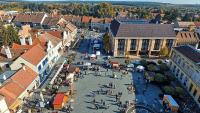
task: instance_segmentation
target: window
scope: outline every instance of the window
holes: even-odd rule
[[[182,66],[183,70],[185,67],[185,63],[183,61]]]
[[[159,50],[160,48],[160,44],[161,40],[160,39],[156,39],[155,42],[154,46],[154,50]]]
[[[39,65],[38,68],[39,72],[41,69],[41,65]]]
[[[198,102],[200,103],[200,95],[198,98]]]
[[[171,49],[173,45],[173,39],[167,39],[166,44],[167,47]]]
[[[197,92],[196,88],[193,93],[194,98],[195,97]]]
[[[125,39],[119,39],[118,42],[118,50],[120,51],[124,51],[125,41]]]
[[[130,50],[136,50],[136,39],[131,39],[131,43]]]
[[[182,63],[181,62],[181,58],[178,59],[178,64]]]
[[[181,73],[180,78],[180,80],[182,80],[184,75],[185,74]]]
[[[174,73],[176,69],[176,66],[174,64],[173,71]]]
[[[181,70],[177,69],[176,77],[178,77],[180,71]]]
[[[189,88],[189,91],[191,91],[193,87],[193,84],[191,84]]]
[[[142,42],[142,48],[140,49],[144,50],[148,50],[149,44],[149,40],[147,39],[143,39]]]

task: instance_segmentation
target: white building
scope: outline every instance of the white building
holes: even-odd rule
[[[27,66],[23,65],[24,66],[20,69],[13,75],[0,86],[0,107],[1,113],[5,113],[16,112],[21,111],[21,106],[23,102],[23,99],[32,95],[33,90],[37,88],[38,86],[38,84],[39,78],[37,73]]]
[[[186,45],[183,46],[175,47],[172,49],[172,52],[170,60],[170,68],[172,72],[173,72],[175,76],[189,92],[191,96],[192,96],[199,106],[200,106],[200,52],[195,49],[194,47]]]

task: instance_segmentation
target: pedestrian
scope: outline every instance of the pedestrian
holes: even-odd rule
[[[121,73],[121,78],[122,80],[123,76]]]
[[[107,71],[108,73],[108,69],[107,67]]]
[[[101,98],[101,104],[103,104],[103,100]]]
[[[95,97],[93,100],[93,104],[97,103],[96,102]]]
[[[117,93],[115,97],[116,101],[117,103],[118,97],[118,96]]]
[[[105,106],[105,101],[103,101],[103,106]]]

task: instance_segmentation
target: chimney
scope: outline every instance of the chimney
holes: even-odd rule
[[[32,45],[32,38],[30,36],[28,39],[29,45]]]
[[[21,63],[23,71],[24,70],[26,70],[26,67],[24,63]]]
[[[21,45],[26,45],[25,38],[22,38],[21,36],[20,41]]]
[[[12,58],[12,56],[9,46],[5,47],[5,53],[7,57],[8,58]]]

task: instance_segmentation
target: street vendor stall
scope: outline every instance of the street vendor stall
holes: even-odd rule
[[[144,71],[144,67],[140,65],[136,67],[137,71],[141,72]]]
[[[71,66],[69,66],[67,71],[70,73],[80,73],[80,69],[78,67],[70,65]]]
[[[95,54],[91,54],[90,56],[90,60],[95,60],[96,59],[96,55]]]
[[[118,68],[119,66],[119,62],[117,61],[110,61],[110,63],[113,69],[114,68]]]
[[[67,96],[63,93],[59,93],[57,94],[56,95],[54,99],[53,104],[54,111],[55,110],[61,110],[64,106],[64,105],[68,100],[68,96]]]
[[[163,103],[167,104],[167,108],[168,106],[170,108],[172,113],[177,113],[179,108],[179,106],[176,101],[175,101],[171,95],[164,95],[163,99]]]

